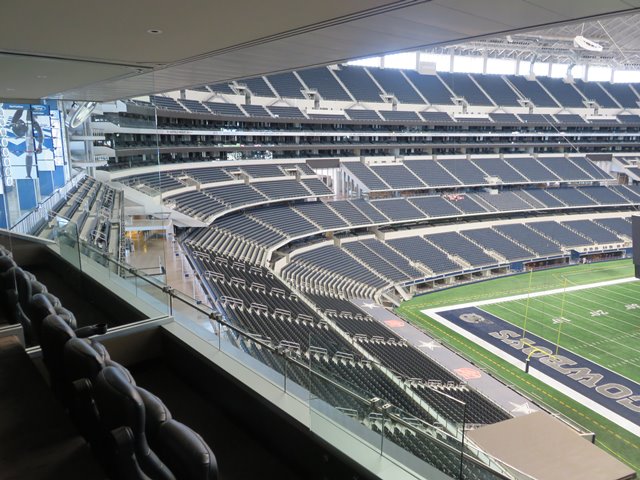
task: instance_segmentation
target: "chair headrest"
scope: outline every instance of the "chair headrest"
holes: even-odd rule
[[[87,339],[87,340],[89,344],[102,358],[105,362],[105,363],[112,358],[110,356],[105,346],[97,340],[93,339]]]
[[[104,427],[109,430],[124,426],[129,427],[136,438],[140,435],[144,435],[145,423],[145,414],[144,403],[135,386],[131,384],[121,370],[113,366],[108,366],[101,370],[95,380],[92,391]]]
[[[42,283],[37,280],[32,280],[31,282],[32,294],[33,295],[40,293],[47,293],[48,291],[47,287]]]
[[[61,306],[54,306],[55,313],[63,319],[71,328],[75,330],[77,326],[77,322],[75,317],[73,313],[60,305]]]
[[[46,294],[40,293],[32,296],[28,304],[27,315],[31,321],[32,335],[36,340],[40,340],[40,333],[42,322],[47,316],[56,314],[54,307],[51,304]]]
[[[69,339],[64,346],[64,363],[68,380],[73,381],[85,378],[93,382],[101,370],[105,369],[105,362],[101,355],[92,348],[87,341],[77,338],[73,338]]]
[[[42,336],[52,339],[61,339],[59,343],[63,346],[66,341],[75,337],[75,334],[68,324],[60,317],[55,314],[44,317],[42,324]]]
[[[149,441],[153,443],[158,431],[160,425],[172,418],[172,416],[169,410],[159,397],[145,389],[137,386],[137,390],[143,401],[145,407],[146,417],[146,431]]]
[[[50,301],[48,295],[44,293],[37,293],[31,297],[28,304],[27,313],[30,317],[32,321],[38,320],[42,320],[49,315],[56,313],[54,307]]]
[[[135,380],[128,369],[122,365],[110,359],[105,360],[105,367],[112,367],[116,368],[121,371],[124,376],[131,385],[136,386],[136,384]]]
[[[202,437],[185,425],[174,420],[168,420],[159,427],[156,443],[154,449],[160,458],[178,478],[187,478],[197,480],[217,480],[218,472],[216,457]]]
[[[18,294],[18,300],[21,305],[27,305],[29,300],[32,295],[31,279],[28,273],[19,267],[17,267],[15,271],[15,283]]]
[[[55,314],[46,316],[42,322],[40,338],[41,342],[41,348],[43,353],[43,357],[47,362],[47,357],[55,357],[62,362],[63,348],[67,341],[76,336],[73,331],[63,319]]]
[[[62,305],[58,297],[47,291],[44,292],[40,294],[44,295],[47,298],[53,307],[58,307],[62,306]],[[34,291],[33,294],[35,295],[37,292]]]
[[[4,256],[0,256],[0,272],[5,272],[7,271],[16,265],[12,258],[6,255],[2,255]]]

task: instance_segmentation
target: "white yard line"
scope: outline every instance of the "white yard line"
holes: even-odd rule
[[[609,323],[604,323],[611,320],[611,316],[593,317],[587,315],[592,309],[566,299],[564,301],[565,305],[573,305],[575,309],[570,317],[579,319],[584,323],[590,325],[598,326],[621,335],[630,335],[629,331],[619,330]],[[557,311],[541,309],[537,307],[540,301],[530,303],[529,309],[540,312],[544,318],[552,318],[560,314],[560,305],[557,305],[558,309]],[[518,317],[524,317],[524,312],[513,310],[505,306],[511,302],[505,302],[505,304],[495,304],[494,308],[503,308],[508,310],[513,313]],[[624,316],[628,315],[628,311],[610,307],[606,309]],[[636,328],[636,324],[631,323],[616,317],[616,323],[625,324],[632,328]],[[574,324],[575,327],[591,332],[595,335],[605,338],[610,338],[605,335],[599,334],[589,329]],[[543,301],[543,306],[553,305],[555,310],[556,305],[548,299]],[[519,300],[510,303],[520,306],[525,306],[526,302]],[[593,303],[598,302],[588,299],[584,299],[584,301]],[[560,304],[563,301],[559,298],[555,297]]]
[[[634,277],[605,281],[591,284],[581,285],[544,291],[536,292],[528,294],[521,294],[512,296],[486,300],[470,302],[454,305],[439,307],[432,309],[428,309],[429,312],[436,313],[442,311],[447,311],[462,308],[475,307],[479,307],[483,305],[487,305],[529,298],[533,298],[561,293],[565,291],[568,292],[583,290],[599,287],[628,283],[638,281],[638,279]]]
[[[585,331],[600,338],[604,341],[609,342],[611,338],[594,332],[576,324],[571,324],[571,327]],[[595,348],[620,361],[627,362],[627,360],[612,353],[606,348],[594,346],[593,348]],[[572,338],[578,342],[578,349],[581,343],[583,346],[585,343],[581,341],[581,339],[567,332],[568,328],[565,329],[562,334],[566,337]],[[530,317],[529,320],[535,324],[542,326],[549,326],[538,320],[534,317]],[[640,350],[637,350],[630,346],[623,344],[619,344],[619,347],[624,347],[636,353],[640,353]],[[520,313],[500,304],[500,308],[517,315]],[[546,313],[533,307],[529,308],[533,310],[538,311],[546,315]],[[545,337],[534,332],[529,332],[543,338]],[[632,365],[640,368],[640,364],[638,365],[631,363]],[[576,352],[571,352],[579,356]],[[516,327],[523,328],[513,324]],[[561,348],[570,351],[564,347]],[[624,332],[620,332],[622,335]],[[604,368],[608,368],[605,365]],[[501,318],[498,314],[499,319]]]

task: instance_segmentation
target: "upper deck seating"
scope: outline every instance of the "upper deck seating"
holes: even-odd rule
[[[214,114],[221,115],[247,117],[242,111],[237,105],[232,103],[210,102],[203,102],[203,105],[208,109]]]
[[[523,98],[530,100],[537,107],[552,107],[556,108],[559,106],[554,99],[549,96],[549,95],[536,80],[529,80],[523,76],[510,75],[505,78],[519,91]]]
[[[441,196],[425,196],[423,197],[416,197],[408,198],[408,201],[425,213],[426,216],[431,217],[438,217],[457,216],[461,214],[461,211],[443,197]]]
[[[446,169],[441,164],[441,162],[430,160],[413,160],[405,162],[405,166],[409,169],[427,185],[433,187],[456,186],[461,185],[461,182]]]
[[[221,83],[217,84],[209,85],[207,87],[210,91],[215,92],[217,92],[227,94],[235,94],[235,93],[228,83]]]
[[[586,82],[580,79],[575,79],[574,84],[575,88],[579,90],[587,100],[596,101],[601,108],[620,108],[617,102],[601,87],[601,83],[597,82]]]
[[[351,94],[357,101],[370,102],[382,102],[381,96],[382,92],[368,75],[365,69],[356,67],[343,65],[340,69],[335,71],[335,73],[349,90]]]
[[[368,67],[368,70],[387,94],[393,94],[400,103],[421,104],[426,103],[416,91],[408,82],[401,71],[397,69],[384,69],[372,67]]]
[[[407,70],[405,73],[407,77],[429,103],[433,105],[452,105],[453,103],[452,97],[455,95],[452,93],[438,75],[433,75],[421,74],[415,71]]]
[[[466,261],[471,265],[476,266],[481,266],[497,264],[497,260],[486,253],[479,247],[458,232],[445,232],[427,235],[425,238],[439,248]]]
[[[416,122],[421,121],[419,117],[416,112],[411,111],[387,110],[380,110],[379,113],[385,120],[390,121],[414,121]]]
[[[490,176],[498,178],[504,183],[526,183],[530,181],[527,179],[502,159],[498,158],[481,158],[471,160],[474,164],[485,172]]]
[[[392,165],[373,165],[370,167],[380,178],[384,178],[386,183],[394,189],[413,189],[426,188],[425,184],[421,181],[402,164],[396,164]]]
[[[271,88],[267,84],[262,77],[255,77],[241,80],[237,82],[240,85],[246,85],[253,95],[257,96],[268,97],[274,97],[275,95]]]
[[[302,111],[298,107],[280,106],[269,106],[268,109],[274,117],[293,118],[306,118]]]
[[[475,74],[470,76],[478,83],[485,93],[489,95],[495,104],[499,106],[519,106],[520,97],[500,75],[487,75]]]
[[[180,103],[191,112],[196,113],[209,114],[210,112],[201,102],[194,100],[184,99],[180,99]]]
[[[373,191],[378,190],[388,190],[390,187],[381,179],[366,165],[360,162],[345,162],[341,164],[345,168],[360,180],[368,189]]]
[[[553,173],[534,158],[516,157],[504,159],[506,163],[516,170],[531,182],[555,182],[560,179]]]
[[[518,124],[523,122],[514,114],[510,113],[490,113],[489,115],[492,120],[497,123],[514,123]]]
[[[630,84],[602,82],[600,84],[604,90],[606,90],[617,102],[622,108],[638,108],[638,103],[640,100],[636,94],[632,89]]]
[[[471,105],[478,105],[493,106],[494,104],[478,87],[468,75],[464,74],[454,74],[442,72],[439,72],[438,75],[458,97],[463,97]]]
[[[422,111],[424,112],[420,112],[420,116],[428,123],[430,122],[437,123],[455,123],[455,120],[446,112],[434,112],[432,111],[426,112]]]
[[[457,271],[461,269],[460,265],[451,260],[448,255],[420,236],[401,238],[386,241],[390,246],[398,251],[411,260],[419,262],[432,271],[434,275]]]
[[[519,224],[509,224],[492,227],[497,231],[513,240],[515,242],[534,252],[540,257],[553,256],[562,254],[560,245],[552,240],[543,236],[525,225]]]
[[[326,100],[348,101],[352,100],[350,96],[339,83],[327,67],[318,67],[316,68],[306,69],[297,71],[298,74],[309,88],[316,89],[322,98]]]
[[[573,220],[571,221],[559,222],[564,226],[586,238],[591,240],[595,243],[601,244],[616,243],[620,243],[621,240],[618,235],[599,225],[589,220]]]
[[[261,105],[242,105],[242,108],[246,111],[249,116],[254,117],[267,117],[271,118],[271,114],[267,111],[265,107]]]
[[[514,261],[531,258],[532,252],[526,249],[507,238],[501,235],[496,231],[489,228],[466,230],[463,232],[464,236],[472,240],[476,243],[483,246],[485,250],[490,250],[496,252],[509,261]]]
[[[394,221],[420,219],[424,216],[421,211],[416,208],[405,199],[399,198],[395,199],[391,199],[375,200],[371,202],[374,206],[390,219]]]
[[[376,121],[381,121],[381,117],[375,110],[361,109],[345,109],[345,112],[348,117],[353,120]]]
[[[541,76],[537,79],[551,94],[562,106],[569,108],[584,108],[585,106],[584,99],[578,91],[574,87],[572,84],[566,83],[561,79]]]
[[[568,159],[563,157],[539,157],[538,160],[542,165],[554,173],[559,179],[566,181],[585,181],[592,180],[591,176],[578,167]]]
[[[289,98],[304,99],[305,97],[302,91],[304,87],[303,86],[296,77],[293,72],[285,72],[267,76],[267,80],[276,91],[280,97]]]
[[[557,222],[549,221],[544,221],[542,222],[533,222],[528,224],[528,227],[531,228],[545,236],[552,239],[565,247],[570,248],[589,245],[591,242],[584,237],[570,230]]]
[[[150,102],[158,108],[173,110],[178,111],[185,111],[187,110],[174,99],[170,97],[156,96],[153,95],[148,98],[150,98]]]

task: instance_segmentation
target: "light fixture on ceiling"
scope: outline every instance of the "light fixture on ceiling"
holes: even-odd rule
[[[73,102],[67,114],[66,122],[67,126],[73,129],[78,127],[87,120],[97,105],[97,102]]]
[[[603,46],[596,42],[588,39],[581,35],[577,35],[573,40],[574,47],[578,47],[590,51],[599,52],[603,52]]]
[[[147,30],[147,33],[153,35],[159,35],[163,33],[163,31],[159,29],[155,28],[152,28]]]

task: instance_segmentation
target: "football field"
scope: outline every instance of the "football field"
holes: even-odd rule
[[[522,329],[526,326],[526,331],[544,338],[553,344],[562,347],[635,381],[640,383],[640,281],[597,287],[483,305],[478,307]]]
[[[523,392],[545,407],[561,414],[596,434],[596,444],[640,472],[640,439],[613,421],[597,413],[572,396],[557,390],[482,347],[475,342],[428,316],[423,311],[464,304],[474,306],[513,325],[512,330],[520,336],[526,319],[526,331],[552,344],[552,351],[558,342],[561,347],[632,381],[640,383],[640,280],[602,286],[597,284],[634,277],[631,259],[607,262],[558,268],[485,281],[425,294],[403,303],[396,309],[396,313],[471,360],[475,364]],[[578,286],[585,286],[583,290],[571,290]]]

